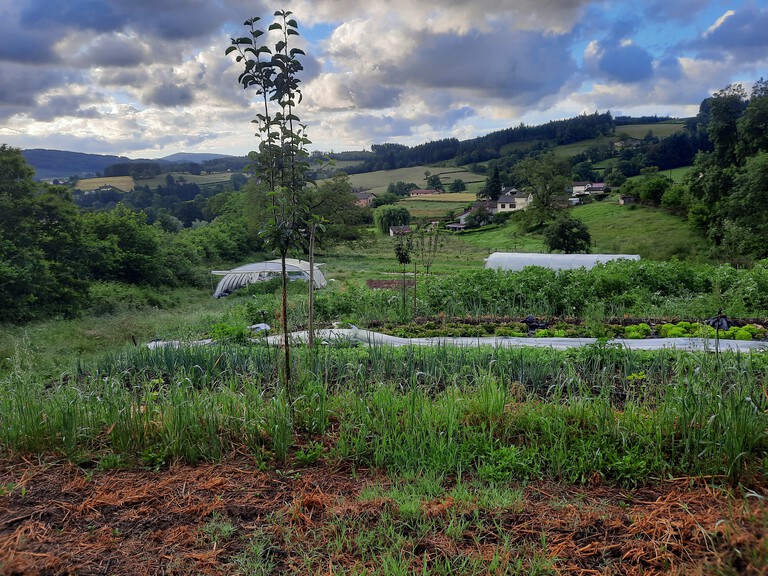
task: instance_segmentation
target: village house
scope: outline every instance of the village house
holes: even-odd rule
[[[526,192],[518,191],[515,195],[516,210],[525,210],[529,206],[533,199],[533,195]]]
[[[515,195],[519,192],[514,188],[504,187],[496,203],[496,212],[508,212],[516,210],[516,199]]]
[[[607,192],[607,187],[605,183],[600,182],[596,183],[590,183],[585,190],[588,194],[603,194]]]
[[[389,228],[389,235],[392,237],[397,236],[401,236],[409,234],[413,231],[410,226],[404,225],[406,226],[393,226]]]
[[[363,207],[367,207],[371,206],[376,197],[373,193],[369,192],[356,192],[352,194],[355,196],[355,202],[357,206]]]
[[[587,181],[580,181],[576,182],[573,182],[569,189],[570,193],[574,196],[581,195],[586,193],[586,189],[591,183]]]

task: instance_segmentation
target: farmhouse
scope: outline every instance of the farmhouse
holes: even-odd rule
[[[636,204],[637,202],[637,198],[633,196],[625,195],[621,195],[619,199],[619,204],[622,205]]]
[[[212,275],[224,276],[218,284],[213,295],[216,299],[226,296],[238,289],[252,283],[269,280],[281,276],[282,270],[280,258],[263,262],[248,264],[231,270],[221,271],[212,271]],[[309,280],[310,267],[308,262],[296,259],[286,259],[286,270],[290,280]],[[313,282],[316,289],[327,287],[327,281],[319,268],[322,264],[314,263]]]
[[[406,226],[393,226],[389,228],[389,236],[400,236],[409,234],[413,231],[410,226],[404,225]]]
[[[518,190],[514,188],[503,188],[502,193],[499,197],[496,203],[496,212],[508,212],[517,210],[516,197]]]
[[[605,183],[600,182],[598,183],[591,183],[586,187],[585,191],[589,194],[602,194],[607,192],[607,187]]]
[[[573,182],[569,189],[570,193],[573,195],[577,195],[586,193],[586,189],[591,183],[587,181],[579,181],[577,182]]]
[[[371,206],[376,197],[373,193],[369,192],[356,192],[352,194],[355,196],[355,202],[357,206],[363,207],[367,207]]]
[[[516,210],[525,210],[530,204],[533,198],[532,194],[526,192],[518,191],[515,195]]]

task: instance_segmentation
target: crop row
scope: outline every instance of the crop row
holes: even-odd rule
[[[375,348],[334,347],[295,350],[294,387],[289,395],[279,383],[277,350],[264,346],[187,347],[175,349],[130,349],[90,366],[79,366],[59,382],[43,385],[28,378],[20,357],[10,375],[0,383],[0,445],[13,452],[62,454],[76,461],[95,461],[98,466],[136,465],[161,466],[174,461],[222,460],[232,453],[246,451],[266,465],[312,452],[317,457],[396,472],[474,473],[490,482],[519,478],[553,478],[583,483],[596,475],[627,486],[671,475],[708,475],[732,482],[763,482],[768,471],[768,358],[764,355],[685,353],[672,351],[638,352],[600,344],[570,351],[539,349]]]

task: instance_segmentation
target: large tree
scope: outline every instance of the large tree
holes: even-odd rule
[[[523,213],[529,229],[538,229],[556,217],[559,210],[567,206],[567,194],[566,189],[570,182],[570,165],[568,161],[549,153],[534,157],[528,157],[516,164],[513,170],[513,175],[516,187],[532,194],[532,201]]]
[[[569,254],[584,252],[589,253],[591,249],[591,236],[585,224],[579,219],[574,217],[567,212],[563,212],[555,221],[546,228],[544,235],[545,242],[550,252],[557,250]]]
[[[38,184],[33,180],[34,170],[26,164],[20,150],[3,144],[0,148],[0,321],[22,322],[51,315],[74,316],[85,303],[88,286],[85,263],[82,257],[83,237],[79,212],[66,189]]]
[[[395,205],[385,205],[376,209],[374,213],[374,220],[376,227],[381,234],[389,234],[389,228],[396,226],[402,226],[410,224],[411,216],[407,208]]]

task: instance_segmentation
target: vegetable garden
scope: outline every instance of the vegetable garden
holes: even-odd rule
[[[58,377],[42,377],[30,348],[21,341],[0,372],[0,439],[5,461],[0,477],[0,572],[27,574],[282,574],[570,574],[763,573],[768,566],[766,492],[768,472],[768,357],[763,353],[635,351],[604,341],[577,349],[358,346],[350,342],[294,347],[291,387],[283,384],[281,352],[246,327],[273,317],[279,304],[274,282],[237,291],[203,334],[184,334],[179,337],[214,336],[211,346],[146,347],[146,341],[63,362]],[[396,331],[470,329],[499,335],[529,327],[520,319],[534,314],[553,330],[587,330],[630,338],[632,331],[711,337],[703,320],[722,308],[738,325],[718,337],[764,338],[768,293],[768,268],[760,263],[750,270],[645,261],[612,263],[589,271],[552,272],[532,268],[516,273],[470,271],[419,278],[402,305],[401,289],[373,289],[352,280],[316,295],[317,319]],[[303,328],[307,316],[306,284],[290,285],[289,314],[293,329]]]

